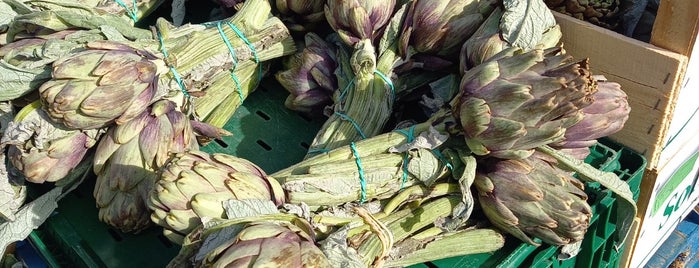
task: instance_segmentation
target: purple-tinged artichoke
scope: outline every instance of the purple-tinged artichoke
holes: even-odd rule
[[[474,183],[478,192],[479,202],[487,218],[497,227],[530,244],[537,244],[531,237],[539,238],[546,243],[554,245],[564,245],[580,241],[584,238],[589,225],[592,214],[591,208],[587,202],[587,196],[583,190],[584,186],[580,181],[572,177],[571,173],[556,167],[556,161],[541,153],[536,153],[524,159],[510,160],[492,158],[480,159]]]
[[[105,135],[98,143],[95,154],[93,169],[97,176],[95,188],[93,193],[98,207],[100,220],[124,232],[133,232],[142,230],[150,224],[150,212],[147,205],[149,194],[155,183],[157,176],[157,172],[166,162],[171,153],[175,153],[198,149],[194,131],[187,116],[178,110],[175,104],[168,100],[162,100],[153,104],[134,118],[122,124],[110,127]]]
[[[97,129],[87,130],[73,130],[59,124],[52,122],[41,108],[39,102],[35,102],[30,105],[24,107],[17,115],[14,122],[10,123],[0,142],[4,145],[9,145],[7,156],[11,164],[22,172],[28,181],[36,183],[55,182],[65,177],[80,164],[89,149],[96,144],[102,131]]]
[[[43,107],[52,119],[74,129],[90,129],[106,127],[113,123],[122,124],[140,115],[149,104],[160,97],[156,92],[159,70],[167,70],[164,66],[160,66],[154,61],[155,57],[144,51],[140,51],[121,44],[110,42],[91,43],[92,49],[75,53],[54,62],[52,75],[52,79],[44,83],[39,89]]]
[[[396,4],[396,0],[328,0],[324,9],[325,16],[329,24],[346,44],[353,46],[361,40],[370,40],[372,43],[377,36],[382,32],[382,28],[386,25],[393,14],[394,8]]]
[[[325,18],[324,7],[326,0],[276,0],[276,7],[280,14],[280,17],[291,31],[307,31],[312,29],[316,29],[319,24],[324,25]]]
[[[327,257],[316,244],[315,234],[312,225],[307,221],[290,215],[274,214],[262,220],[256,217],[240,218],[228,220],[219,220],[212,224],[199,226],[187,236],[183,249],[178,256],[169,263],[167,267],[309,267],[328,268],[332,267]]]
[[[585,159],[589,153],[589,148],[597,142],[597,139],[611,135],[622,129],[629,116],[630,108],[626,94],[618,83],[606,81],[598,81],[597,92],[591,96],[595,99],[592,104],[582,109],[584,117],[581,121],[574,125],[567,128],[564,141],[550,145],[553,147],[569,154],[581,160]]]
[[[445,1],[415,0],[411,5],[403,25],[402,40],[403,44],[401,48],[404,55],[408,53],[408,46],[412,46],[417,52],[442,57],[448,61],[457,56],[461,46],[478,28],[499,2],[494,0],[455,0]]]
[[[283,190],[277,181],[266,175],[264,171],[254,164],[244,159],[224,154],[210,154],[199,151],[190,151],[175,154],[162,169],[157,182],[149,198],[149,206],[153,211],[151,218],[154,223],[165,227],[164,233],[172,242],[182,243],[181,239],[201,223],[201,217],[224,218],[224,209],[221,202],[231,199],[255,199],[270,200],[276,205],[282,205],[285,199]]]
[[[305,48],[300,52],[295,54],[288,58],[288,61],[283,71],[279,72],[275,75],[276,80],[290,93],[285,102],[285,106],[289,109],[309,114],[321,114],[324,107],[332,103],[332,96],[338,85],[335,71],[338,66],[334,45],[325,41],[314,33],[310,32],[305,35]]]
[[[596,81],[592,78],[587,60],[573,62],[571,57],[561,53],[561,48],[547,50],[537,49],[522,53],[520,49],[513,48],[504,51],[489,61],[475,67],[464,74],[460,83],[461,92],[452,102],[452,113],[460,124],[468,146],[476,155],[488,155],[507,159],[525,158],[532,154],[536,147],[563,140],[567,128],[579,122],[584,117],[581,109],[592,103],[592,95],[596,90]]]

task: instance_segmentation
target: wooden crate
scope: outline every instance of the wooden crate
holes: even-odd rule
[[[631,237],[638,237],[649,203],[656,187],[663,183],[663,178],[657,178],[661,170],[673,158],[668,156],[673,152],[663,151],[669,138],[670,126],[677,109],[687,109],[687,107],[676,107],[678,97],[686,81],[694,75],[699,80],[699,73],[686,73],[692,54],[699,29],[699,0],[662,0],[657,15],[649,43],[642,42],[565,15],[553,12],[561,28],[564,46],[567,52],[577,58],[589,58],[593,73],[604,75],[610,80],[620,83],[628,95],[631,108],[631,114],[623,130],[613,135],[612,139],[644,155],[649,162],[641,186],[641,194],[638,201],[639,209],[638,218],[640,222],[635,228],[636,232]],[[645,252],[635,252],[635,240],[629,241],[621,267],[629,267],[633,255],[649,253]],[[695,102],[692,108],[699,107],[699,102]],[[697,55],[691,65],[699,60]],[[694,139],[688,142],[699,142]],[[694,54],[699,55],[699,50]]]
[[[631,108],[631,114],[623,130],[612,136],[614,140],[644,155],[648,161],[648,167],[653,168],[657,166],[660,155],[674,109],[674,103],[684,78],[684,74],[688,61],[688,56],[644,42],[629,38],[617,33],[559,13],[554,13],[561,28],[564,46],[567,52],[577,58],[589,58],[593,73],[603,75],[612,81],[618,82],[629,96],[629,101]],[[685,49],[677,42],[665,42],[675,47]]]

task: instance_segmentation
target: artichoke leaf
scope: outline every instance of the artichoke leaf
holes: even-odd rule
[[[35,89],[45,81],[51,78],[50,68],[36,69],[25,69],[13,66],[0,58],[0,101],[6,101],[15,99],[30,92]]]
[[[245,199],[241,200],[231,199],[223,202],[223,207],[226,213],[228,219],[242,218],[262,215],[278,213],[277,207],[271,200],[253,199]]]
[[[628,184],[620,179],[616,174],[599,170],[588,164],[580,160],[554,149],[547,145],[544,145],[537,148],[541,151],[555,158],[562,165],[574,171],[585,181],[599,182],[604,187],[610,190],[616,194],[616,202],[619,207],[617,216],[618,240],[615,247],[618,251],[623,246],[629,234],[630,228],[637,211],[636,203],[633,198],[633,195]]]
[[[513,46],[525,49],[532,49],[539,43],[543,33],[557,24],[550,10],[542,0],[504,0],[503,3],[505,10],[500,22],[500,28],[503,37],[507,42]]]

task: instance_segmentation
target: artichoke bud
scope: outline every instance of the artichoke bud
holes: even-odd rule
[[[553,161],[538,152],[526,158],[511,160],[492,158],[486,158],[479,160],[479,166],[474,184],[478,192],[479,200],[487,218],[497,227],[530,244],[536,244],[531,237],[536,237],[549,244],[562,245],[573,243],[583,239],[590,222],[592,212],[583,189],[583,184],[578,181],[569,172],[558,169]],[[536,193],[536,195],[525,194],[522,192]],[[489,184],[493,185],[489,187],[481,186]],[[532,198],[520,198],[527,195]]]
[[[132,232],[139,231],[148,226],[150,222],[150,211],[146,203],[150,192],[155,186],[157,171],[166,164],[169,154],[198,149],[192,128],[186,116],[176,108],[176,105],[168,100],[161,100],[156,102],[132,120],[128,121],[123,124],[110,127],[105,136],[100,141],[96,149],[93,169],[97,177],[94,194],[100,213],[100,220],[125,232]],[[168,192],[171,199],[176,192],[170,188]]]
[[[440,56],[450,59],[458,53],[461,45],[472,35],[495,8],[497,1],[489,0],[462,0],[440,1],[419,0],[412,3],[403,27],[403,34],[410,35],[409,38],[401,37],[402,40],[409,40],[410,44],[417,52]]]
[[[271,200],[277,205],[283,204],[285,199],[284,194],[278,182],[264,173],[261,169],[251,162],[244,159],[222,154],[209,154],[201,151],[192,150],[173,154],[161,171],[157,185],[150,193],[148,206],[155,212],[151,214],[153,221],[171,232],[184,236],[193,230],[197,225],[201,224],[200,217],[225,218],[223,202],[232,199],[252,199]],[[179,222],[189,223],[174,225],[167,223],[167,218],[171,211],[177,211],[178,215],[187,215],[188,219],[179,219]],[[182,210],[192,211],[184,214]]]
[[[317,25],[325,20],[324,8],[325,0],[275,0],[276,7],[280,14],[280,17],[291,31],[308,31],[317,28]]]
[[[198,240],[209,241],[220,232],[225,233],[231,228],[243,228],[233,238],[226,241],[221,241],[218,246],[206,252],[202,251],[198,252],[195,256],[203,256],[196,261],[195,266],[200,267],[226,267],[232,265],[250,267],[312,267],[327,268],[332,267],[326,256],[316,245],[315,236],[307,226],[311,226],[306,221],[299,219],[293,223],[286,221],[260,221],[234,225],[223,223],[205,231],[204,236]],[[300,222],[304,222],[306,226],[299,226]]]
[[[154,56],[145,51],[141,51],[118,44],[114,44],[104,41],[91,43],[91,49],[75,53],[54,62],[51,79],[40,86],[39,92],[43,107],[49,116],[54,120],[74,129],[91,129],[105,127],[113,123],[122,124],[136,117],[163,94],[157,93],[157,81],[159,74],[159,68],[153,60]]]
[[[291,56],[286,63],[283,71],[279,72],[275,75],[276,80],[290,93],[289,97],[285,100],[285,106],[292,110],[303,112],[309,114],[320,114],[325,106],[332,103],[332,94],[338,86],[335,71],[338,66],[337,58],[335,50],[337,49],[335,45],[322,39],[322,38],[314,33],[309,32],[305,36],[305,46],[302,51]]]
[[[597,91],[591,96],[592,103],[582,109],[582,119],[575,124],[567,128],[564,138],[564,140],[550,145],[555,148],[563,151],[581,160],[585,159],[589,153],[589,147],[595,144],[597,139],[611,135],[622,129],[629,116],[630,108],[626,94],[618,83],[606,81],[599,81],[597,84]]]
[[[582,119],[581,109],[589,105],[590,95],[596,91],[596,84],[592,78],[585,61],[567,63],[568,59],[556,54],[559,50],[548,50],[536,49],[523,53],[513,49],[503,50],[507,53],[498,55],[489,61],[465,73],[460,84],[461,92],[452,102],[452,113],[460,123],[468,146],[476,154],[512,159],[528,157],[539,146],[561,141],[564,137],[565,130]],[[552,62],[564,65],[555,66]]]
[[[330,0],[325,3],[324,11],[326,19],[331,27],[347,45],[353,46],[360,40],[367,39],[373,43],[374,39],[380,34],[382,29],[392,17],[396,2],[395,0]]]
[[[41,108],[41,104],[37,101],[23,108],[17,115],[12,123],[7,128],[0,143],[9,146],[7,154],[10,163],[24,174],[27,180],[34,183],[55,182],[65,177],[79,165],[89,149],[95,145],[103,131],[98,129],[86,130],[77,130],[69,129],[62,125],[51,121]]]

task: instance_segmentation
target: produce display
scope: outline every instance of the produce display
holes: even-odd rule
[[[511,239],[534,245],[549,244],[575,256],[594,215],[583,182],[596,182],[617,194],[619,244],[623,244],[637,209],[628,185],[613,173],[600,171],[583,161],[597,141],[622,129],[630,111],[624,90],[616,83],[591,73],[589,60],[572,58],[559,41],[561,33],[545,0],[479,0],[275,0],[213,1],[207,22],[181,24],[185,1],[172,1],[172,17],[150,17],[165,1],[86,1],[72,5],[50,0],[0,0],[0,143],[3,147],[0,181],[0,246],[3,250],[41,226],[63,198],[87,179],[95,182],[93,194],[100,221],[119,232],[136,234],[154,227],[181,250],[168,267],[235,267],[252,265],[278,267],[402,267],[450,257],[496,251]],[[284,109],[325,122],[309,144],[306,155],[281,170],[264,170],[255,163],[236,155],[201,151],[204,146],[236,133],[224,128],[240,106],[265,80],[277,83],[287,96]],[[36,198],[27,198],[27,189],[40,184],[51,188]]]

